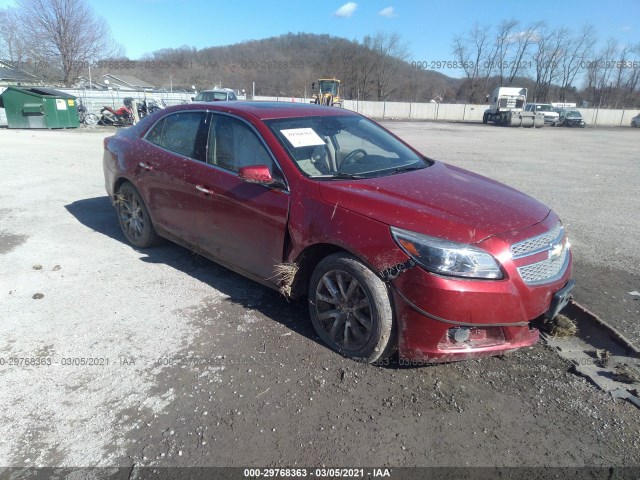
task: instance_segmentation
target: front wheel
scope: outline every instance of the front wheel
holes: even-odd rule
[[[391,355],[396,347],[396,331],[392,301],[386,285],[376,274],[351,255],[344,253],[337,253],[324,258],[314,270],[309,287],[310,314],[315,331],[330,348],[350,358],[371,363]]]
[[[124,183],[117,192],[115,203],[121,228],[125,236],[130,243],[136,247],[141,248],[146,248],[160,244],[162,242],[162,238],[158,236],[153,225],[147,208],[137,190],[129,183]]]

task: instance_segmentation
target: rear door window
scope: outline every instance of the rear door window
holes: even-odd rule
[[[146,137],[146,140],[165,149],[175,153],[201,161],[205,161],[206,141],[206,137],[208,124],[206,112],[184,112],[170,115],[159,121],[149,132]]]

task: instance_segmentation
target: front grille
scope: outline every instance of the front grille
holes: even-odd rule
[[[565,247],[559,257],[551,258],[547,260],[518,268],[518,271],[522,279],[528,284],[532,285],[545,283],[553,281],[562,276],[568,265],[569,249]]]
[[[530,238],[521,242],[516,243],[511,246],[512,257],[515,259],[535,254],[550,249],[551,244],[561,242],[564,236],[564,229],[560,222],[551,230],[538,236]]]

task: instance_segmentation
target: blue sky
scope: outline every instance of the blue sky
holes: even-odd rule
[[[103,16],[110,25],[114,38],[123,45],[128,58],[137,59],[146,53],[159,49],[189,45],[198,48],[230,44],[293,32],[303,32],[325,34],[360,40],[366,35],[378,32],[396,32],[407,42],[410,52],[410,61],[451,60],[451,43],[455,34],[466,32],[475,23],[497,25],[501,19],[518,19],[524,24],[544,19],[550,27],[566,26],[575,31],[587,23],[594,25],[603,44],[609,36],[617,38],[622,43],[640,43],[640,0],[618,0],[611,2],[600,0],[526,0],[490,0],[482,1],[460,0],[439,1],[417,0],[357,0],[353,2],[327,0],[306,2],[291,0],[233,0],[224,2],[207,0],[89,0],[96,13]],[[12,0],[0,0],[0,8],[14,5]],[[460,76],[462,72],[442,71],[453,76]]]

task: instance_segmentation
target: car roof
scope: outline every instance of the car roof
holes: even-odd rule
[[[252,116],[261,120],[291,118],[313,116],[331,116],[335,115],[344,116],[357,116],[356,113],[336,107],[322,106],[309,103],[303,103],[268,101],[222,101],[211,103],[204,103],[196,102],[191,104],[179,105],[163,109],[168,113],[172,111],[197,109],[200,110],[204,109],[214,111],[220,111],[241,116]]]
[[[224,88],[221,89],[212,89],[202,90],[198,93],[220,92],[223,93],[233,92],[233,90]]]

